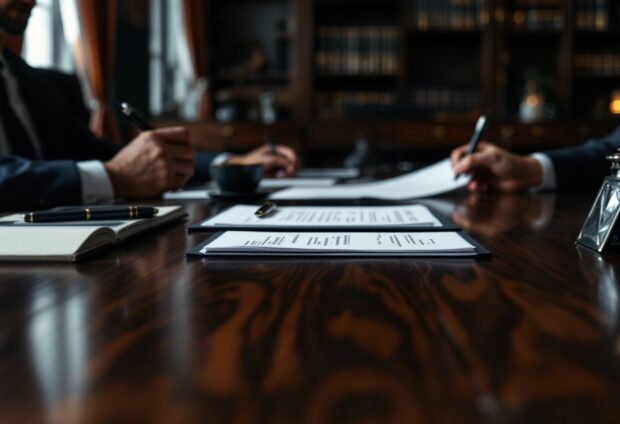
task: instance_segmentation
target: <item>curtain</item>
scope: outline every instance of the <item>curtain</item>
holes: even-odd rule
[[[88,92],[93,109],[90,125],[92,131],[99,136],[120,142],[120,132],[113,111],[110,107],[109,91],[111,85],[114,66],[116,34],[117,6],[117,0],[61,0],[61,7],[66,36],[70,44],[74,48],[77,67],[82,77],[86,79]]]
[[[183,0],[183,13],[185,34],[193,72],[194,84],[197,91],[198,99],[198,109],[197,117],[200,119],[207,119],[211,114],[211,107],[207,90],[208,82],[208,64],[207,45],[206,28],[207,6],[208,2],[204,0]]]

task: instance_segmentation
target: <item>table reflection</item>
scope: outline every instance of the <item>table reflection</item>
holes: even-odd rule
[[[599,310],[610,331],[618,332],[618,322],[620,318],[619,310],[618,285],[618,260],[612,255],[609,257],[597,253],[581,246],[576,246],[582,271],[587,277],[587,281],[590,281],[596,294],[598,302]]]
[[[473,193],[460,201],[454,201],[450,216],[456,225],[469,232],[492,237],[502,234],[508,231],[526,227],[540,229],[547,227],[551,221],[555,207],[555,198],[553,194],[521,194],[494,196]]]

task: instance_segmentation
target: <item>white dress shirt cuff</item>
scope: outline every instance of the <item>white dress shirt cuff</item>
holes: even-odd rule
[[[555,189],[557,185],[556,180],[556,176],[553,164],[548,156],[542,153],[534,153],[530,156],[538,161],[542,168],[543,175],[542,178],[542,183],[538,186],[531,190],[536,191],[551,190]]]
[[[214,160],[210,163],[213,165],[219,165],[225,162],[232,156],[230,153],[224,152],[219,154],[213,159]]]
[[[77,166],[80,174],[82,186],[82,200],[84,204],[90,204],[110,202],[114,199],[114,193],[112,184],[103,164],[101,161],[94,160],[90,161],[77,162]]]

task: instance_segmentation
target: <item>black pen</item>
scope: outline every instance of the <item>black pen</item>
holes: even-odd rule
[[[473,154],[475,150],[483,132],[486,127],[487,119],[485,115],[481,115],[477,121],[474,132],[471,138],[467,149],[465,153],[464,157]],[[455,180],[459,178],[461,174],[456,174],[454,178]]]
[[[265,202],[255,211],[255,215],[259,218],[265,218],[277,208],[277,205],[273,202]]]
[[[154,129],[154,127],[138,112],[136,108],[126,102],[122,102],[120,106],[121,106],[121,110],[124,116],[139,129],[145,131]]]
[[[23,214],[23,220],[28,223],[47,222],[78,221],[104,220],[117,219],[133,219],[150,218],[154,216],[158,213],[158,209],[154,207],[129,205],[127,206],[105,206],[83,207],[74,207],[58,208],[47,211],[35,212],[30,212]]]
[[[269,149],[271,154],[275,156],[278,155],[277,148],[270,135],[266,135],[268,136],[265,136],[265,144],[267,145]]]

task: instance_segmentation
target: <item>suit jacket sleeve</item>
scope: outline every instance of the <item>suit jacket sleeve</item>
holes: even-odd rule
[[[41,161],[34,161],[14,156],[0,157],[0,211],[12,211],[30,209],[37,209],[60,205],[73,205],[81,203],[81,184],[79,172],[75,161],[67,160]]]
[[[595,191],[600,185],[604,177],[610,174],[610,163],[606,159],[606,155],[613,153],[620,148],[620,126],[614,132],[600,139],[592,139],[578,146],[558,149],[545,152],[552,161],[556,175],[557,187],[558,191]]]
[[[219,153],[213,152],[209,152],[201,151],[197,153],[196,159],[195,172],[192,181],[205,181],[210,179],[210,172],[209,168],[212,161],[216,158]]]
[[[121,149],[119,145],[96,137],[72,112],[65,100],[63,92],[42,72],[29,66],[19,58],[5,51],[5,57],[9,60],[20,85],[20,92],[28,108],[36,130],[41,140],[45,160],[37,161],[15,156],[0,156],[0,211],[9,211],[25,209],[38,209],[59,205],[80,204],[82,200],[82,184],[76,162],[88,160],[108,161]],[[209,164],[217,154],[203,152],[198,155],[194,179],[204,180],[209,178]]]
[[[107,140],[99,139],[82,123],[73,114],[64,99],[63,93],[40,71],[30,67],[18,57],[5,52],[5,57],[10,61],[14,74],[18,81],[21,95],[28,109],[36,131],[41,141],[44,160],[39,160],[11,155],[0,157],[0,211],[9,211],[27,209],[37,209],[59,205],[80,204],[82,188],[76,161],[97,159],[103,161],[108,160],[118,152],[121,147]],[[9,140],[10,143],[21,141]]]

